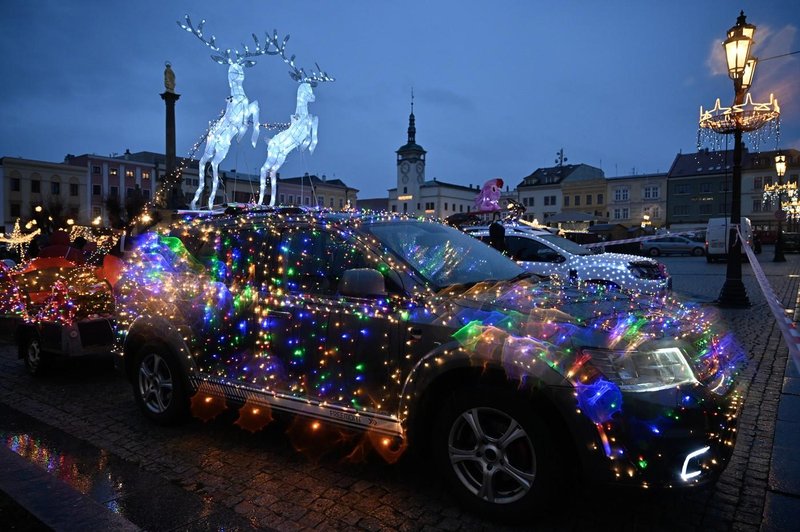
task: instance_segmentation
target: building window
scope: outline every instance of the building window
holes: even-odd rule
[[[72,183],[69,185],[70,191],[70,196],[74,196],[72,197],[78,196],[79,191],[79,187],[78,184]]]
[[[614,212],[614,219],[617,220],[627,220],[629,217],[629,210],[626,206],[625,208],[615,208],[613,212]]]
[[[284,194],[280,194],[279,196],[279,200],[280,204],[285,204],[285,198]]]
[[[601,193],[600,192],[597,196],[597,203],[598,205],[602,205],[604,201],[604,195]]]
[[[325,202],[324,201],[324,196],[320,195],[319,197],[318,195],[318,206],[323,207],[324,207]]]
[[[289,205],[293,204],[293,195],[288,195],[288,203]]]
[[[660,187],[655,185],[644,186],[643,194],[645,199],[658,199],[660,194]]]
[[[150,197],[150,190],[148,189],[143,189],[142,192],[142,198],[149,201]]]
[[[709,215],[713,213],[713,205],[711,204],[701,204],[699,207],[699,212],[700,214]]]
[[[142,171],[142,179],[150,179],[150,171]]]
[[[9,215],[13,218],[17,218],[21,217],[21,205],[18,203],[11,203],[10,206]]]
[[[690,184],[686,183],[682,184],[677,184],[675,187],[675,193],[678,194],[688,194],[692,191],[691,190]]]
[[[93,207],[92,210],[93,215],[92,213],[93,218],[96,218],[101,216],[101,208],[99,207]]]
[[[126,190],[126,197],[129,198],[133,196],[134,194],[134,188],[128,187]]]
[[[93,174],[100,174],[101,172],[101,167],[96,165],[92,167]]]
[[[405,201],[403,204],[403,213],[407,213],[408,211],[407,204]]]
[[[752,212],[756,213],[757,212],[762,212],[766,210],[765,207],[765,202],[761,199],[753,199],[752,210]]]
[[[553,196],[545,196],[544,199],[544,204],[545,206],[556,205],[556,196],[552,195]],[[566,200],[566,195],[565,198]]]
[[[59,195],[60,193],[60,183],[58,182],[52,182],[51,185],[51,194],[54,195]]]
[[[391,207],[391,211],[393,212],[397,212],[397,208],[396,205],[392,205]]]
[[[339,207],[341,210],[344,206],[344,201],[341,197],[339,200]]]
[[[310,198],[308,197],[304,197],[304,205],[306,206],[310,206]]]
[[[586,205],[592,205],[592,195],[588,194],[587,193],[585,200],[586,198]]]
[[[40,193],[41,185],[41,181],[39,180],[32,180],[31,183],[31,192],[34,193]]]
[[[678,216],[683,216],[688,215],[690,214],[688,205],[677,205],[673,206],[673,215]]]
[[[725,192],[730,190],[729,185],[726,180],[725,182],[720,183],[719,191],[721,192]]]
[[[446,212],[448,209],[448,203],[446,202],[445,201],[443,210]]]
[[[700,186],[700,192],[703,193],[710,193],[712,188],[710,183],[701,183]]]
[[[629,201],[629,191],[627,187],[621,187],[616,189],[615,188],[614,197],[615,201]]]
[[[114,186],[111,186],[110,189],[110,196],[115,198],[119,198],[119,191],[118,187]]]
[[[461,204],[459,206],[459,212],[463,212],[463,208],[464,206],[465,205]]]
[[[125,174],[126,177],[129,178],[133,178],[135,177],[135,173],[133,169],[126,169]]]
[[[10,187],[11,185],[11,191],[20,191],[21,183],[20,179],[18,178],[11,178]]]
[[[764,186],[768,186],[767,185],[771,186],[772,184],[772,177],[770,176],[765,176],[763,179]]]
[[[332,196],[329,200],[329,205],[332,209],[334,206],[334,199]]]
[[[109,171],[109,176],[112,177],[117,177],[118,175],[118,169],[116,168],[110,168]]]
[[[577,207],[581,205],[580,198],[580,196],[579,195],[575,195],[574,198],[574,206]]]
[[[101,196],[101,185],[97,184],[94,184],[92,187],[93,195],[99,196],[100,194]]]
[[[569,196],[564,196],[564,207],[569,207],[570,205]]]

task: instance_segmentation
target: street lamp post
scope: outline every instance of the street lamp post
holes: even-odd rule
[[[748,93],[753,80],[757,59],[751,56],[755,26],[746,22],[746,18],[742,10],[735,25],[728,30],[726,39],[723,44],[725,50],[729,77],[733,80],[735,94],[733,105],[729,108],[722,107],[718,99],[713,110],[704,112],[701,106],[699,126],[723,134],[733,134],[734,140],[732,177],[731,224],[736,229],[741,221],[742,133],[755,131],[768,122],[778,117],[780,113],[777,103],[771,96],[769,104],[755,104]],[[729,248],[725,283],[722,288],[717,302],[719,306],[743,308],[751,306],[742,280],[741,251],[741,240],[735,235],[729,235],[728,242]]]

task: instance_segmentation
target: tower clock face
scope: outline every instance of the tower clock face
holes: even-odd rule
[[[407,174],[410,168],[410,163],[409,165],[408,161],[403,161],[400,166],[400,170],[402,174]]]
[[[424,164],[421,162],[417,162],[416,165],[416,169],[418,174],[422,175],[422,174],[424,170]]]

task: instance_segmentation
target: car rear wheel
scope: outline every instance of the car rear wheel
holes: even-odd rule
[[[187,416],[189,408],[187,389],[180,367],[174,355],[166,347],[156,344],[145,344],[139,352],[136,359],[135,372],[132,384],[135,398],[137,403],[147,417],[156,423],[165,425],[174,424],[182,420]]]
[[[22,352],[26,368],[29,374],[33,376],[41,376],[46,370],[46,359],[44,354],[42,353],[40,339],[35,336],[31,336],[24,340],[22,347]]]
[[[697,247],[692,249],[691,254],[694,256],[702,256],[704,253],[704,249],[699,247]]]
[[[651,248],[648,250],[648,254],[651,256],[656,257],[660,255],[660,250],[656,248]]]
[[[434,457],[454,494],[464,506],[489,518],[516,522],[543,508],[559,490],[555,474],[559,460],[545,423],[535,412],[531,402],[516,394],[499,389],[473,389],[456,391],[446,402],[437,423],[433,441]]]

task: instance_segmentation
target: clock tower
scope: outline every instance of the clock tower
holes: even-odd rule
[[[414,214],[420,214],[424,212],[424,205],[420,196],[420,186],[425,182],[425,157],[426,151],[416,143],[415,137],[416,133],[413,96],[412,91],[411,112],[409,117],[408,142],[397,150],[397,202],[398,212]]]

